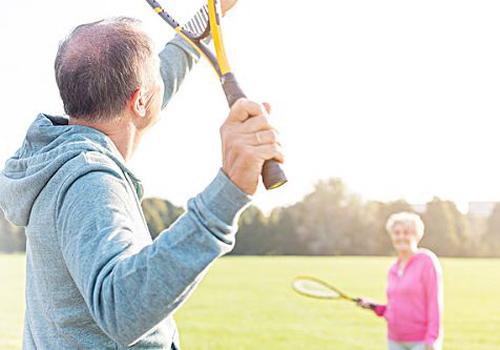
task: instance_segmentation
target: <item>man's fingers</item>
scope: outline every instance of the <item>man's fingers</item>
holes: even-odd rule
[[[263,165],[265,161],[273,159],[279,162],[284,162],[284,158],[278,133],[269,122],[267,117],[271,109],[270,103],[265,103],[259,104],[243,98],[237,101],[232,107],[228,117],[221,127],[220,131],[222,143],[223,157],[223,169],[235,184],[246,193],[250,194],[254,194],[257,188],[259,175],[261,174]]]
[[[282,152],[281,146],[277,144],[266,144],[268,145],[263,145],[255,146],[254,149],[258,157],[264,160],[268,160],[273,159],[279,162],[279,163],[283,163],[284,161],[284,156]]]
[[[221,126],[220,131],[223,143],[231,147],[235,144],[242,144],[251,146],[255,146],[263,144],[270,144],[275,143],[280,144],[278,132],[268,123],[267,117],[263,116],[253,117],[242,123],[225,123]]]
[[[221,1],[221,5],[222,15],[224,16],[228,10],[229,10],[234,6],[237,1],[238,0],[223,0]]]
[[[269,122],[267,117],[262,115],[263,116],[259,116],[253,117],[247,120],[241,125],[239,130],[244,133],[253,133],[259,131],[268,130],[273,129],[273,128]]]
[[[266,102],[263,102],[262,104],[269,115],[271,112],[271,107],[270,103]]]
[[[241,136],[245,143],[255,146],[267,144],[271,144],[276,143],[280,145],[279,136],[275,129],[266,130],[260,131],[244,134]]]
[[[262,104],[257,103],[244,98],[241,98],[235,102],[231,109],[228,119],[228,121],[239,122],[244,122],[250,117],[266,115],[268,113],[265,109]]]

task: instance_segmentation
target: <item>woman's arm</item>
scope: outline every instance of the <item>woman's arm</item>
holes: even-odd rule
[[[427,331],[425,339],[425,343],[431,345],[439,338],[441,331],[441,327],[443,307],[443,292],[442,271],[439,262],[435,256],[430,256],[423,272],[423,280],[425,291],[428,322],[427,325]]]

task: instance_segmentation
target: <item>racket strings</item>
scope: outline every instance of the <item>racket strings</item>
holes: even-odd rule
[[[196,13],[183,27],[184,30],[189,32],[194,38],[203,38],[209,35],[210,32],[209,23],[208,5],[204,5],[203,7],[199,9]]]
[[[339,298],[341,295],[334,290],[327,286],[323,284],[313,280],[302,279],[298,279],[294,281],[293,286],[296,290],[304,294],[320,298]]]

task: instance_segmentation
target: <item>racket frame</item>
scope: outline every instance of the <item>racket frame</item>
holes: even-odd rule
[[[162,19],[166,22],[190,45],[208,60],[218,76],[230,108],[239,98],[246,98],[246,96],[240,87],[234,75],[231,71],[225,51],[223,42],[221,26],[221,20],[222,14],[220,4],[220,0],[208,0],[208,22],[207,27],[203,33],[197,37],[193,36],[191,32],[186,30],[168,13],[163,8],[158,1],[154,0],[145,0]],[[262,170],[262,178],[264,185],[267,190],[277,188],[284,184],[288,181],[285,174],[280,165],[276,160],[272,159],[264,162]],[[216,55],[201,41],[212,34]]]
[[[154,0],[145,0],[161,18],[171,26],[179,35],[201,55],[203,55],[211,65],[219,78],[222,78],[222,74],[219,63],[216,56],[212,53],[208,46],[204,44],[202,40],[208,37],[210,30],[206,30],[202,35],[197,37],[193,35],[194,34],[188,31],[181,25],[167,12],[164,9],[158,1]],[[209,24],[207,22],[207,27],[208,29]]]
[[[361,299],[351,297],[332,285],[318,278],[311,276],[307,276],[298,276],[293,280],[292,284],[292,288],[298,293],[304,296],[319,299],[327,299],[334,300],[343,299],[354,302],[357,302]],[[298,289],[295,284],[298,280],[305,280],[314,282],[323,286],[335,292],[340,297],[331,297],[315,295],[307,292],[303,290]]]

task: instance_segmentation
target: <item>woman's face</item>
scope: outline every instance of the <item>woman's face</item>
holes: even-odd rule
[[[405,225],[400,223],[396,223],[393,227],[391,234],[391,238],[394,249],[399,253],[407,253],[416,249],[418,243],[418,239],[414,229]]]

